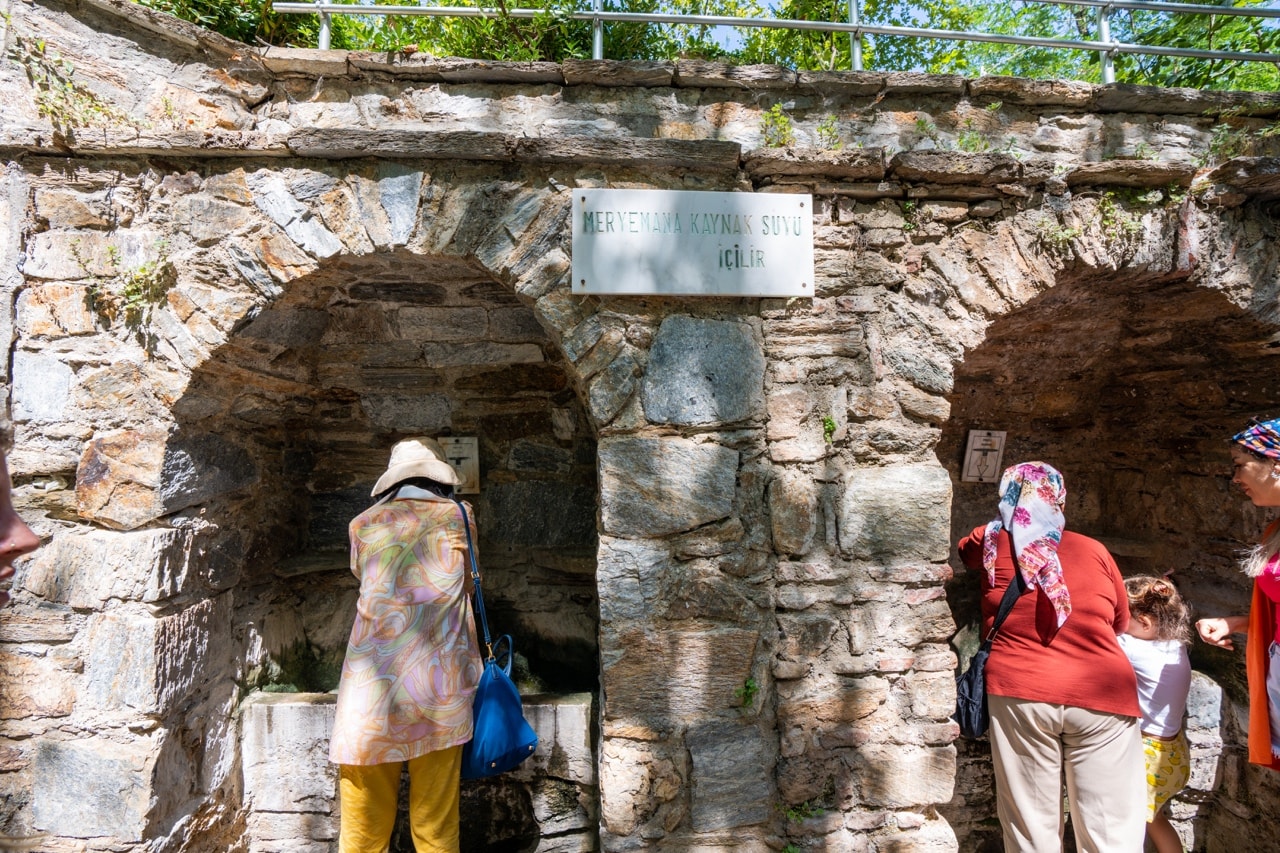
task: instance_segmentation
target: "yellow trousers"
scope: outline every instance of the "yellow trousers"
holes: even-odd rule
[[[340,820],[339,853],[386,853],[394,826],[403,762],[374,765],[339,765]],[[409,812],[412,835],[416,853],[459,853],[459,817],[461,750],[459,746],[429,753],[409,761]]]

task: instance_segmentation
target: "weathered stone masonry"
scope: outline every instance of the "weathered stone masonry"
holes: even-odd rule
[[[331,850],[336,806],[323,756],[324,700],[250,695],[255,686],[322,691],[344,643],[354,589],[343,565],[343,529],[399,436],[421,431],[480,436],[484,490],[476,499],[489,592],[549,690],[596,696],[598,733],[576,699],[537,706],[555,750],[493,797],[527,816],[530,850],[971,850],[994,838],[988,769],[979,746],[954,744],[954,649],[973,628],[973,581],[952,569],[950,542],[990,514],[993,487],[959,483],[960,450],[967,428],[1008,429],[1008,459],[1041,455],[1067,472],[1070,523],[1110,544],[1126,572],[1174,569],[1206,613],[1246,605],[1230,556],[1262,523],[1227,487],[1221,438],[1244,416],[1276,407],[1276,159],[1243,157],[1210,170],[1197,164],[1222,113],[1250,129],[1280,114],[1280,97],[897,74],[815,74],[694,62],[510,64],[245,47],[121,1],[10,2],[5,46],[37,36],[73,64],[82,97],[112,106],[101,123],[69,129],[40,116],[20,51],[2,65],[0,268],[19,503],[48,542],[18,573],[15,606],[0,617],[0,829],[49,832],[55,850]],[[582,298],[569,293],[569,193],[586,186],[814,193],[817,278],[813,300]],[[1272,844],[1276,784],[1242,765],[1237,661],[1198,654],[1227,688],[1201,676],[1196,695],[1197,779],[1175,814],[1195,849]],[[796,149],[762,149],[760,114],[777,102],[795,119]],[[817,124],[834,115],[845,147],[819,151]],[[964,131],[978,131],[998,153],[955,150]]]

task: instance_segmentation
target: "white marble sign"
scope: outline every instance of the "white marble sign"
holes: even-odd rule
[[[573,191],[572,226],[572,291],[585,294],[703,295],[790,297],[814,295],[813,229],[812,195],[619,189],[577,189]]]

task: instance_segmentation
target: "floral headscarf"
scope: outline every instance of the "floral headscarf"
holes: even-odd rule
[[[1280,418],[1266,421],[1251,420],[1246,429],[1232,437],[1232,441],[1261,456],[1273,459],[1280,459]]]
[[[1063,508],[1066,492],[1062,476],[1054,467],[1042,462],[1027,462],[1012,466],[1004,472],[1000,485],[999,517],[987,525],[983,541],[983,562],[989,584],[994,585],[998,534],[1003,529],[1009,533],[1017,565],[1029,587],[1039,587],[1053,606],[1059,629],[1071,612],[1070,599],[1057,553],[1065,523]]]

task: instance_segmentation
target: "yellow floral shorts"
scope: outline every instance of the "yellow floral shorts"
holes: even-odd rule
[[[1147,801],[1147,822],[1151,822],[1156,814],[1168,801],[1185,787],[1190,778],[1190,762],[1189,749],[1184,731],[1170,741],[1143,735],[1143,741],[1148,794]]]

